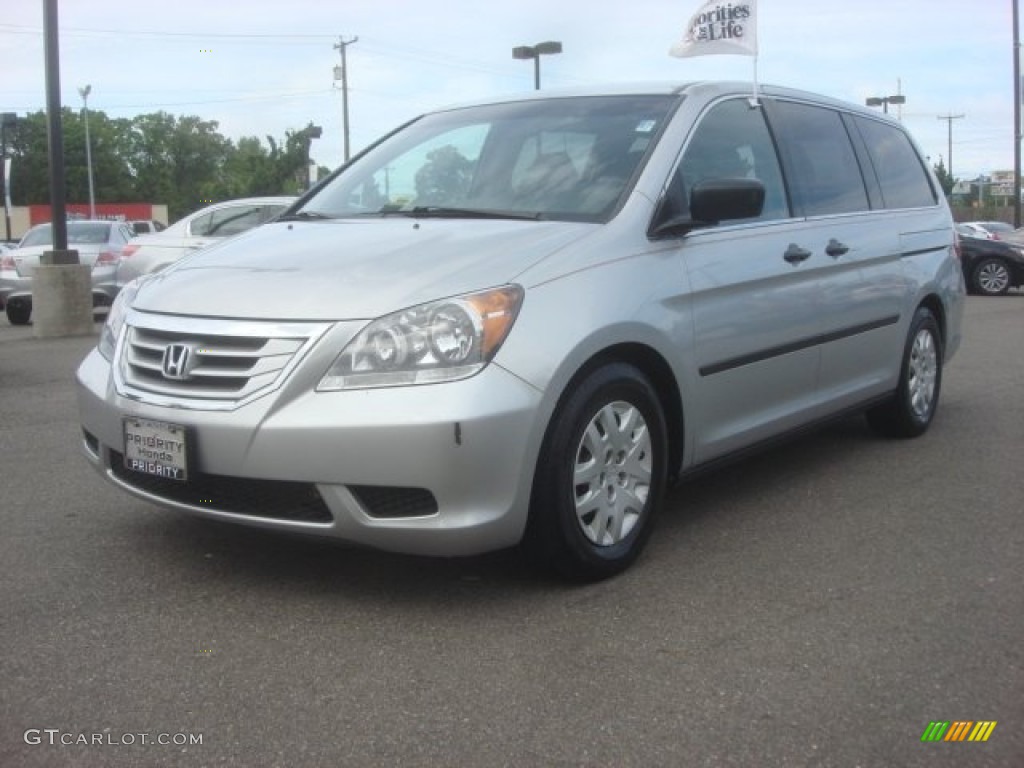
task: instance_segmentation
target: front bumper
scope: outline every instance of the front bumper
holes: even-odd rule
[[[76,372],[85,456],[103,477],[129,493],[163,507],[259,527],[333,537],[384,550],[439,556],[469,555],[511,546],[519,542],[525,526],[539,434],[535,421],[542,393],[493,363],[471,379],[435,385],[318,393],[313,388],[339,350],[328,333],[279,388],[231,410],[198,410],[148,402],[118,394],[110,364],[94,349]],[[131,416],[184,425],[189,431],[194,482],[187,487],[122,469],[123,419]]]

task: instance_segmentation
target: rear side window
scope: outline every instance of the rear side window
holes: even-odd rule
[[[884,205],[887,209],[932,206],[937,202],[935,192],[919,156],[907,135],[897,127],[874,120],[858,117],[854,120],[865,142],[869,156],[881,188]]]
[[[849,135],[840,114],[831,109],[787,102],[775,102],[769,116],[783,149],[784,160],[787,164],[787,176],[796,207],[806,216],[830,215],[867,211],[870,206],[860,167]]]

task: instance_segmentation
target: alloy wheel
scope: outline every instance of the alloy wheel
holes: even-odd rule
[[[922,420],[927,419],[935,396],[938,371],[938,354],[934,337],[928,328],[922,328],[915,337],[910,355],[907,385],[911,408],[916,416]]]

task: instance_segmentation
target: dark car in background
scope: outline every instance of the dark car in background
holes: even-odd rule
[[[969,292],[982,295],[992,296],[1005,294],[1011,287],[1024,285],[1024,245],[1000,240],[989,240],[963,236],[960,240],[961,262],[966,284]]]

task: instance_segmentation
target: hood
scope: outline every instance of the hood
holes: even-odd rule
[[[190,255],[173,266],[145,279],[132,305],[137,309],[162,313],[246,319],[308,320],[312,321],[370,319],[420,303],[504,284],[538,261],[595,230],[600,225],[562,222],[388,218],[285,222],[265,225]]]

